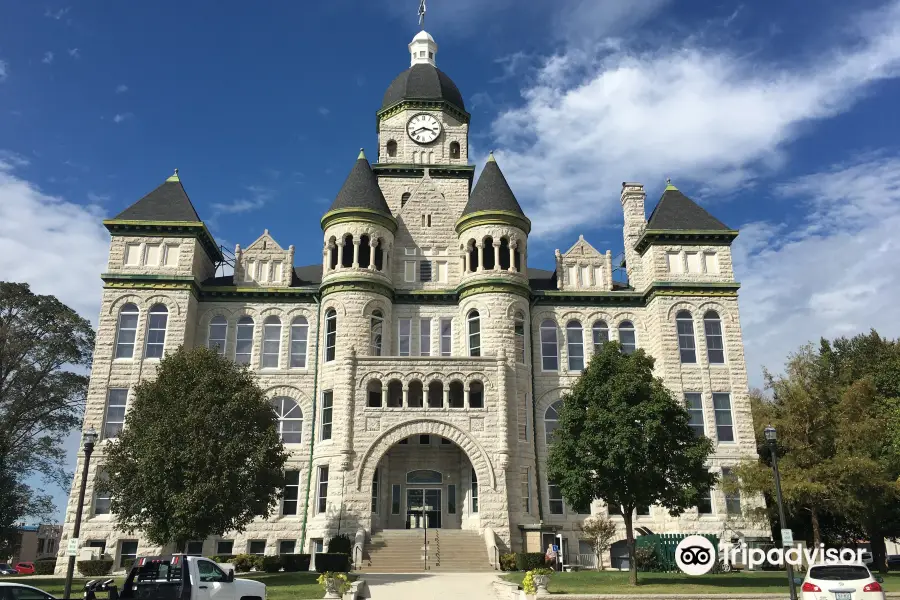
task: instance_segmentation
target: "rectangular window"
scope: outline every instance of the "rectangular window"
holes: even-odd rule
[[[667,252],[666,255],[667,268],[669,273],[678,274],[682,273],[683,269],[682,261],[680,252]]]
[[[700,515],[708,515],[713,514],[713,511],[711,495],[711,491],[707,490],[705,494],[700,496],[698,500],[697,508]]]
[[[129,389],[123,388],[108,389],[107,405],[103,433],[103,439],[117,438],[124,426],[128,391]]]
[[[694,432],[699,437],[705,435],[705,429],[701,393],[697,392],[687,392],[684,394],[687,409],[689,414],[689,425]]]
[[[560,489],[556,482],[552,481],[548,481],[548,491],[550,514],[561,515],[564,513],[563,505],[564,506],[563,498]]]
[[[521,471],[520,479],[522,507],[523,513],[530,513],[530,468],[526,467]]]
[[[711,364],[724,364],[724,348],[721,321],[717,318],[704,318],[704,329],[707,347],[708,359]]]
[[[210,349],[215,349],[220,356],[224,355],[226,343],[228,324],[224,317],[217,317],[212,320],[209,325],[207,347]]]
[[[310,540],[311,548],[313,554],[318,553],[324,553],[324,540],[321,538],[314,538]]]
[[[419,264],[420,281],[424,282],[428,282],[432,281],[432,263],[429,261],[421,261]]]
[[[456,514],[457,499],[456,496],[456,486],[453,484],[449,484],[447,487],[448,501],[447,510],[448,514]]]
[[[639,506],[636,511],[637,516],[649,516],[650,514],[650,510],[649,506]]]
[[[305,319],[301,320],[295,318],[291,328],[290,365],[293,368],[306,368],[307,343],[309,326]]]
[[[520,441],[527,441],[528,437],[528,430],[527,426],[528,422],[527,405],[527,394],[520,394],[517,401],[518,409],[518,436]]]
[[[604,281],[602,267],[598,266],[593,267],[594,286],[602,286]]]
[[[479,501],[478,503],[479,493],[477,475],[474,469],[472,469],[471,474],[471,511],[473,514],[479,512]]]
[[[431,342],[431,318],[424,318],[420,320],[420,341],[419,356],[430,356]]]
[[[110,514],[111,495],[107,485],[109,478],[108,472],[101,467],[97,470],[94,488],[94,515]]]
[[[558,371],[557,341],[557,334],[555,328],[545,327],[540,327],[542,362],[542,371]]]
[[[258,268],[258,281],[264,283],[268,281],[269,269],[269,261],[260,261]]]
[[[179,246],[172,244],[167,244],[165,247],[164,265],[168,267],[177,267],[179,259]]]
[[[282,261],[274,261],[272,264],[272,269],[273,273],[272,280],[274,282],[281,282],[283,274],[283,269],[282,265],[283,265]]]
[[[416,281],[415,277],[416,261],[404,261],[404,278],[405,282],[414,282]]]
[[[285,471],[285,486],[283,492],[282,508],[281,515],[296,515],[298,506],[300,472],[296,470]]]
[[[250,540],[248,543],[248,553],[252,555],[264,555],[266,547],[266,540]]]
[[[325,513],[327,508],[328,481],[329,473],[329,466],[320,466],[318,469],[316,511],[318,513]]]
[[[525,328],[524,321],[518,318],[514,320],[514,347],[515,359],[518,363],[525,364]]]
[[[452,319],[447,318],[445,319],[441,319],[440,324],[440,334],[441,356],[452,356]]]
[[[734,442],[733,418],[731,410],[730,393],[713,393],[713,401],[715,416],[717,438],[719,442]]]
[[[129,266],[140,266],[141,262],[141,244],[126,244],[125,251],[125,264]]]
[[[434,263],[436,272],[435,281],[443,283],[447,283],[447,262],[443,261],[438,261]]]
[[[401,486],[398,484],[393,484],[391,490],[391,515],[400,515],[401,495]]]
[[[136,559],[138,546],[138,541],[134,540],[124,540],[120,542],[120,548],[119,567],[125,568],[127,561],[133,561]]]
[[[422,445],[430,445],[431,442],[430,435],[426,434],[419,436],[419,444]]]
[[[296,540],[280,540],[279,543],[278,554],[295,554]]]
[[[376,469],[374,473],[373,478],[371,493],[371,513],[378,513],[378,469]]]
[[[697,362],[696,357],[696,352],[694,336],[693,323],[691,319],[681,318],[677,318],[676,323],[681,363],[686,364],[692,364]]]
[[[687,267],[689,273],[698,273],[702,272],[701,262],[701,258],[699,252],[685,252]]]
[[[145,265],[150,266],[157,266],[160,264],[161,252],[161,244],[147,244],[145,247]]]
[[[411,319],[398,319],[398,352],[399,356],[410,356],[411,352]]]
[[[254,260],[250,260],[247,265],[245,269],[245,281],[253,281],[256,270],[256,263]]]
[[[718,262],[717,253],[713,252],[707,252],[703,255],[705,270],[707,274],[719,274],[719,267]]]
[[[221,555],[232,555],[234,547],[234,540],[218,540],[216,546],[216,554]]]
[[[580,270],[581,272],[581,279],[582,287],[588,287],[591,285],[590,276],[591,271],[590,266],[586,265],[582,265]]]
[[[330,440],[332,435],[333,398],[333,392],[329,390],[322,393],[322,406],[321,425],[320,440]]]
[[[567,268],[566,273],[566,284],[572,288],[577,288],[577,271],[576,266],[572,265]]]
[[[281,321],[265,322],[263,326],[262,361],[262,368],[278,368],[279,364],[281,333]]]
[[[203,541],[188,541],[186,545],[186,550],[185,554],[192,556],[203,556]]]
[[[725,492],[725,502],[727,515],[741,515],[741,502],[740,491],[736,488]],[[731,468],[722,467],[722,481],[725,486],[730,488],[736,485],[736,477],[733,473]]]

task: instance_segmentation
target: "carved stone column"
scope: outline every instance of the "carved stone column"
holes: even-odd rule
[[[509,259],[510,263],[509,272],[517,272],[515,264],[515,258],[518,246],[517,241],[512,241],[509,246]]]
[[[484,243],[479,241],[475,244],[477,251],[478,263],[477,267],[477,271],[480,272],[484,270],[483,263],[483,255]]]
[[[352,268],[359,268],[359,256],[360,240],[356,237],[353,241],[354,250],[353,248],[353,259]]]
[[[494,251],[494,269],[492,270],[499,271],[500,269],[500,250],[501,242],[498,240],[494,240],[492,243]]]

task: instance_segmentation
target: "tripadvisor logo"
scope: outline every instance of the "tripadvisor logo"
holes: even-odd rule
[[[728,544],[723,548],[721,560],[715,546],[708,538],[698,535],[691,535],[683,539],[676,548],[675,559],[677,566],[687,575],[702,575],[710,572],[718,559],[724,564],[740,564],[752,569],[767,562],[773,565],[783,566],[787,563],[793,566],[800,566],[804,564],[854,563],[862,564],[864,550],[840,549],[825,549],[823,544],[813,550],[801,546],[769,549],[740,547],[736,548]]]

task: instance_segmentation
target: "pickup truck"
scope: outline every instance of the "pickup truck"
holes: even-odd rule
[[[112,580],[88,582],[85,587],[84,600],[96,600],[96,592],[108,592],[110,600],[266,600],[266,587],[263,583],[246,579],[235,579],[233,570],[225,569],[207,558],[175,554],[166,556],[140,557],[136,559],[123,584],[121,592],[117,590]]]

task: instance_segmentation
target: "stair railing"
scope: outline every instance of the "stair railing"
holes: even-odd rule
[[[435,558],[435,562],[436,566],[440,567],[440,529],[435,529],[435,543],[436,547]]]

